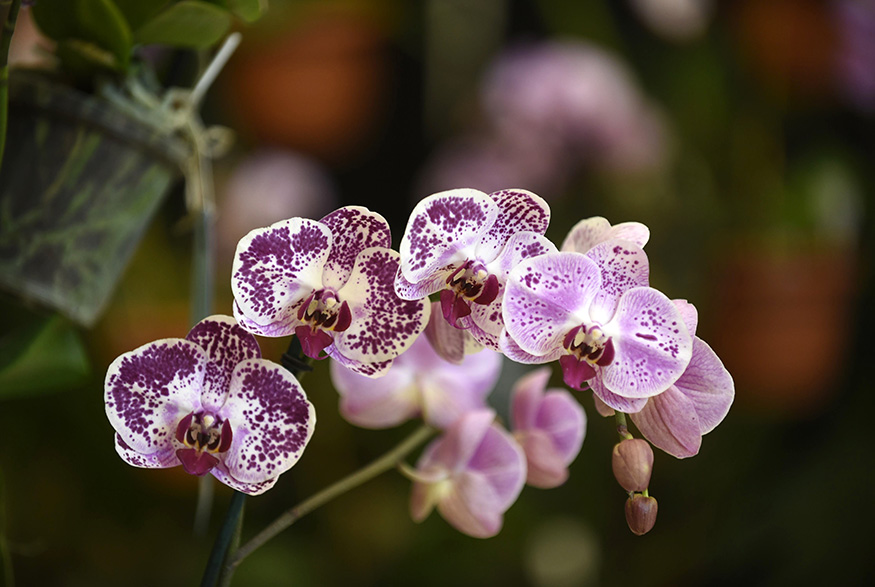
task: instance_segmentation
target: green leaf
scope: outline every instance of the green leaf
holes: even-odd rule
[[[33,14],[37,24],[44,34],[58,42],[72,40],[94,45],[114,55],[118,69],[126,69],[129,62],[132,48],[132,39],[131,30],[122,14],[112,0],[42,0],[33,6]]]
[[[253,22],[261,17],[263,9],[263,3],[259,0],[228,0],[228,7],[236,16],[249,23]]]
[[[21,395],[28,395],[78,387],[86,381],[90,372],[90,366],[82,343],[75,329],[58,315],[48,318],[41,318],[17,328],[0,339],[0,398]]]
[[[170,0],[113,0],[131,28],[134,31],[157,14],[168,4]]]
[[[210,47],[216,43],[226,34],[231,24],[231,16],[229,12],[206,2],[195,0],[184,0],[169,7],[135,31],[134,40],[139,44],[162,44],[180,47],[201,49]]]

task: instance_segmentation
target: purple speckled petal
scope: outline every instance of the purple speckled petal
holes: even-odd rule
[[[393,359],[374,363],[358,361],[345,357],[337,351],[334,345],[326,348],[325,351],[332,360],[338,362],[346,368],[354,372],[370,378],[378,378],[383,376],[387,373],[394,361]]]
[[[412,283],[406,280],[401,272],[400,267],[396,274],[394,286],[397,295],[404,300],[419,300],[444,289],[447,285],[446,280],[457,268],[454,264],[447,267],[436,270],[429,278],[416,283]]]
[[[338,291],[338,297],[348,303],[352,314],[352,323],[346,331],[335,333],[333,349],[339,354],[349,359],[363,363],[377,363],[393,359],[410,347],[426,326],[430,312],[430,304],[423,300],[417,301],[403,300],[395,294],[394,281],[399,261],[399,254],[391,249],[375,247],[367,249],[359,254],[352,274],[344,287]],[[330,356],[335,357],[335,353],[328,349]]]
[[[476,248],[476,257],[485,262],[489,262],[496,258],[511,238],[516,234],[522,232],[531,232],[542,235],[546,232],[550,219],[550,212],[549,205],[541,198],[533,193],[519,189],[509,189],[495,192],[490,195],[498,207],[498,214],[495,221]]]
[[[496,220],[498,209],[492,198],[480,191],[471,189],[456,189],[432,195],[419,202],[411,214],[401,244],[401,269],[408,282],[417,283],[431,278],[435,272],[451,264],[460,265],[473,254],[476,246]]]
[[[517,343],[504,331],[499,338],[499,344],[500,350],[506,357],[515,362],[525,364],[539,364],[548,363],[559,359],[565,352],[561,346],[556,348],[544,355],[540,356],[533,355],[521,349]]]
[[[162,339],[142,346],[118,357],[108,368],[105,383],[105,410],[111,425],[130,449],[138,453],[149,455],[172,447],[177,423],[189,413],[201,407],[200,398],[205,372],[206,352],[196,344],[184,339]]]
[[[526,259],[551,252],[557,252],[555,246],[545,236],[532,232],[520,232],[511,236],[497,258],[487,266],[487,271],[498,278],[499,289],[496,297],[490,304],[471,304],[471,315],[459,321],[463,327],[469,329],[472,336],[483,345],[493,350],[499,350],[499,339],[504,327],[502,315],[502,305],[506,281],[511,270]]]
[[[683,395],[676,387],[672,386],[669,390],[648,400],[646,406],[639,412],[632,415],[632,419],[644,437],[648,439],[653,445],[678,458],[684,458],[696,455],[701,447],[700,424],[691,400]]]
[[[285,328],[293,312],[294,305],[314,290],[322,287],[323,267],[331,250],[332,236],[328,226],[312,220],[300,218],[292,218],[261,229],[252,230],[238,244],[233,264],[231,286],[239,312],[249,320],[261,326],[261,335],[271,331],[275,326]]]
[[[224,484],[236,490],[249,495],[258,495],[266,491],[274,486],[278,480],[278,476],[256,483],[244,483],[234,478],[227,470],[221,462],[210,471],[214,477]]]
[[[601,273],[601,286],[589,310],[591,319],[600,324],[607,323],[614,315],[619,299],[623,293],[635,287],[645,287],[649,285],[649,266],[646,254],[640,247],[628,241],[608,240],[598,244],[587,252],[586,256],[595,262]]]
[[[356,258],[360,252],[370,247],[378,247],[391,248],[391,238],[389,225],[381,215],[359,206],[347,206],[330,213],[319,221],[330,229],[332,236],[331,251],[326,261],[322,280],[324,286],[337,290],[345,284],[353,270]]]
[[[296,316],[298,308],[306,298],[300,300],[291,306],[287,314],[271,324],[263,325],[257,323],[244,316],[239,306],[235,300],[232,305],[233,315],[238,324],[246,330],[254,334],[267,337],[278,337],[291,336],[297,327],[303,323]]]
[[[244,483],[261,483],[280,474],[294,465],[300,457],[313,432],[315,425],[315,411],[294,376],[280,366],[263,359],[250,359],[238,364],[231,379],[231,388],[228,400],[218,415],[230,421],[233,432],[232,444],[223,461],[229,472],[236,480]]]
[[[237,364],[243,360],[261,357],[260,349],[254,336],[243,328],[230,316],[215,315],[204,319],[194,326],[185,339],[197,344],[206,351],[207,356],[206,371],[200,403],[209,411],[218,411],[227,399],[231,376]]]
[[[581,254],[560,252],[541,255],[522,262],[511,272],[505,287],[503,307],[503,319],[508,334],[524,352],[540,356],[562,347],[563,339],[569,330],[587,320],[589,306],[599,290],[600,284],[599,269],[593,261]]]
[[[616,354],[612,363],[602,368],[599,374],[606,390],[627,398],[649,397],[664,391],[676,381],[688,366],[692,352],[692,340],[675,305],[662,293],[652,288],[642,287],[629,290],[621,298],[614,319],[602,329],[613,341]],[[606,403],[611,404],[602,396]]]
[[[586,253],[593,247],[601,242],[611,239],[620,239],[630,241],[643,248],[649,239],[650,233],[646,225],[635,222],[625,222],[612,227],[604,217],[593,217],[579,221],[571,230],[562,243],[561,250]]]
[[[123,460],[130,465],[143,468],[168,468],[180,465],[180,462],[176,455],[175,448],[169,447],[150,454],[143,454],[135,451],[128,446],[121,438],[118,434],[115,434],[115,445],[116,451]]]
[[[648,401],[648,398],[629,398],[618,395],[612,392],[605,387],[601,378],[597,377],[588,382],[590,387],[593,391],[596,401],[601,403],[610,413],[599,411],[602,416],[613,415],[614,410],[629,414],[638,412],[644,408]]]
[[[673,302],[678,309],[682,317],[684,323],[691,337],[695,337],[698,321],[698,312],[695,306],[686,300],[678,299],[673,300]]]

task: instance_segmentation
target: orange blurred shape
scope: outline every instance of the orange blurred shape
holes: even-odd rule
[[[342,12],[325,10],[307,15],[298,27],[281,35],[244,43],[229,66],[225,89],[232,116],[236,118],[237,128],[257,141],[282,145],[331,161],[343,160],[362,148],[373,130],[383,102],[388,72],[385,36],[380,28],[367,18]]]
[[[794,252],[780,253],[763,248],[741,247],[721,264],[720,277],[716,282],[714,331],[704,334],[735,379],[737,400],[749,408],[793,416],[809,415],[825,405],[841,388],[850,342],[853,303],[856,290],[856,261],[852,250],[803,247]]]
[[[830,93],[833,76],[834,59],[837,43],[837,32],[827,3],[819,0],[743,0],[729,4],[736,36],[748,65],[763,84],[781,97],[817,97]]]

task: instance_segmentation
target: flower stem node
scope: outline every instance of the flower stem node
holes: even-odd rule
[[[627,492],[640,492],[646,490],[651,479],[654,455],[648,442],[642,439],[631,438],[623,440],[614,446],[612,454],[612,466],[614,475],[618,482]]]
[[[649,532],[655,524],[657,514],[658,506],[657,500],[653,497],[640,494],[636,494],[627,499],[625,506],[625,514],[628,526],[633,533],[639,536],[643,535]]]

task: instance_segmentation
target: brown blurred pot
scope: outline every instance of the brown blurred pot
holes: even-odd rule
[[[361,148],[375,125],[383,98],[387,75],[385,40],[381,30],[364,18],[349,14],[325,12],[309,16],[305,23],[289,33],[244,45],[229,65],[225,93],[228,97],[230,114],[237,119],[237,127],[255,141],[277,144],[302,151],[330,161],[343,159]]]
[[[736,247],[719,265],[719,272],[715,283],[715,329],[708,339],[735,379],[738,402],[755,409],[785,412],[789,415],[804,415],[822,407],[839,388],[850,331],[851,309],[856,288],[854,252],[846,249],[796,249],[791,252],[777,252],[764,245],[759,247],[747,244]]]

